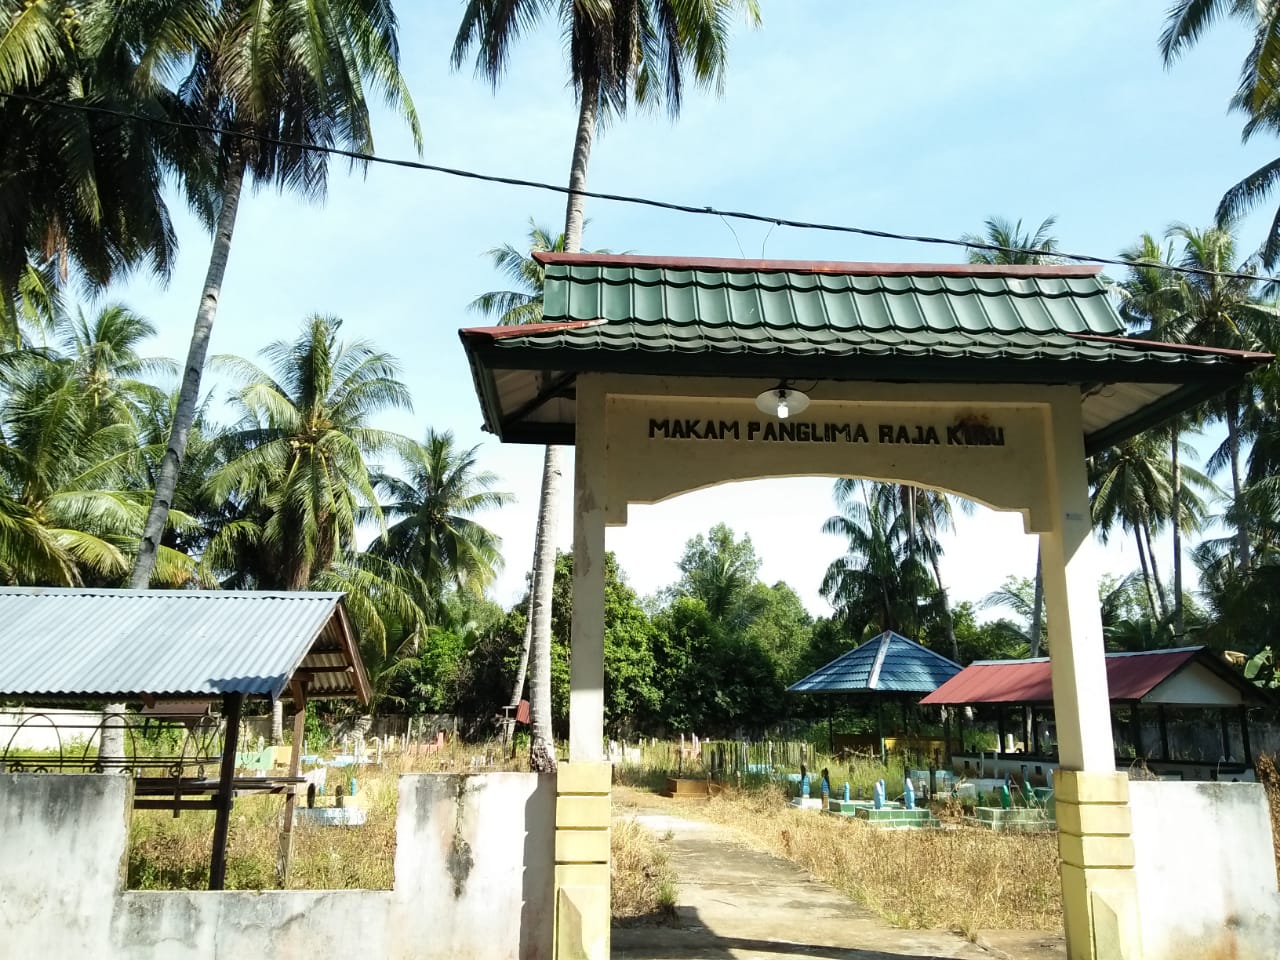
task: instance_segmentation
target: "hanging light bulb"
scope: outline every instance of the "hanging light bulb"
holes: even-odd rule
[[[763,392],[755,398],[756,407],[763,413],[774,415],[780,419],[787,419],[793,414],[799,414],[807,408],[810,402],[808,396],[802,392],[786,386],[785,382],[774,388]]]

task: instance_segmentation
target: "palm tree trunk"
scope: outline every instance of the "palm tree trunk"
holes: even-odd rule
[[[1143,543],[1140,526],[1134,526],[1134,534],[1139,556],[1141,571],[1151,613],[1153,620],[1159,616],[1151,583],[1151,576]]]
[[[516,723],[515,714],[521,700],[526,680],[533,633],[535,592],[533,584],[535,577],[531,576],[529,595],[526,612],[526,623],[523,633],[522,644],[517,665],[517,670],[509,700],[509,714],[504,723],[504,735],[508,744],[512,743]],[[535,543],[532,570],[536,570],[540,554],[540,544],[535,536]]]
[[[157,554],[175,491],[181,463],[195,416],[203,372],[229,254],[244,177],[244,163],[234,156],[222,190],[221,207],[205,282],[191,338],[187,360],[167,447],[157,475],[152,503],[147,517],[130,581],[131,589],[144,589],[148,587],[156,564]]]
[[[558,512],[564,473],[562,447],[548,446],[545,451],[543,476],[536,541],[537,557],[533,576],[532,632],[529,659],[531,718],[530,764],[534,771],[551,772],[556,766],[551,722],[550,659],[552,599],[556,551],[555,544]],[[564,251],[572,253],[580,251],[585,199],[581,192],[585,187],[598,110],[598,84],[590,78],[583,81],[579,118],[571,163],[564,235]]]
[[[931,563],[942,601],[946,635],[952,655],[952,660],[958,663],[959,659],[958,643],[955,634],[953,621],[947,592],[942,583],[938,559],[935,555],[932,559]]]
[[[1173,630],[1175,643],[1180,642],[1186,631],[1183,601],[1182,557],[1180,524],[1181,506],[1180,443],[1179,425],[1175,419],[1170,428],[1171,440],[1171,458],[1172,476],[1171,509],[1173,559]]]
[[[274,746],[283,743],[283,722],[284,712],[282,699],[278,697],[272,701],[272,714],[270,730],[270,743]]]
[[[531,716],[530,766],[536,772],[552,772],[557,769],[551,720],[551,619],[559,506],[563,476],[563,447],[548,445],[545,449],[538,524],[536,536],[537,556],[532,587],[533,593],[532,641],[529,659],[529,672]]]
[[[585,201],[585,197],[579,192],[585,189],[590,156],[598,115],[598,82],[589,78],[584,80],[581,93],[580,112],[571,165],[564,234],[564,251],[571,253],[579,252],[581,246]]]
[[[1227,397],[1227,415],[1226,420],[1233,498],[1233,508],[1236,514],[1237,532],[1237,569],[1246,572],[1250,566],[1250,546],[1248,528],[1242,501],[1242,486],[1240,474],[1240,442],[1239,429],[1240,403],[1238,391],[1232,390]]]
[[[1044,601],[1042,553],[1038,545],[1037,552],[1037,563],[1034,583],[1034,587],[1029,654],[1032,659],[1040,656]]]
[[[1146,551],[1159,604],[1159,615],[1161,619],[1168,618],[1169,610],[1167,596],[1158,571],[1156,555],[1152,547],[1150,529],[1146,523],[1141,523],[1139,527],[1140,532],[1145,541]]]

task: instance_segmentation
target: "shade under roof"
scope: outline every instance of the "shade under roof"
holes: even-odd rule
[[[893,631],[886,631],[839,657],[787,688],[790,693],[929,693],[961,671],[961,667],[949,659]]]
[[[366,704],[371,691],[340,593],[11,587],[0,589],[0,697],[40,700],[147,700],[209,698],[231,693],[274,698],[282,695],[292,678],[306,679],[308,699],[353,697]]]
[[[545,268],[544,323],[535,326],[470,328],[461,331],[488,429],[505,441],[573,444],[575,437],[574,378],[582,372],[607,372],[783,380],[955,383],[1079,384],[1086,448],[1090,453],[1132,436],[1236,384],[1271,355],[1139,341],[1129,338],[1096,268],[1060,265],[876,264],[694,259],[586,254],[534,254]]]

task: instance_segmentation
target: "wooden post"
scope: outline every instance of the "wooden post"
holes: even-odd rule
[[[886,757],[883,722],[882,696],[875,694],[876,709],[877,735],[879,743],[879,751],[882,764],[886,763]]]
[[[952,747],[950,717],[952,708],[948,707],[943,707],[943,714],[944,761],[949,771],[952,767],[951,761],[952,753]]]
[[[1130,704],[1130,732],[1133,743],[1135,760],[1144,758],[1144,753],[1142,740],[1140,710],[1140,704],[1136,701]]]
[[[1166,708],[1164,704],[1160,704],[1157,708],[1158,723],[1161,742],[1161,760],[1166,762],[1170,760],[1170,754]]]
[[[212,844],[209,890],[223,890],[225,885],[226,853],[230,814],[233,802],[233,785],[242,709],[244,697],[243,692],[223,695],[223,712],[225,727],[223,750],[220,767],[219,792],[216,799],[215,823]]]
[[[997,755],[1001,755],[1005,753],[1006,742],[1006,712],[1003,705],[997,705],[997,724],[998,740]]]
[[[291,853],[294,815],[297,785],[290,784],[286,791],[282,832],[280,837],[276,871],[278,885],[282,888],[286,887]],[[295,778],[300,775],[301,755],[305,726],[306,680],[293,680],[291,684],[292,695],[295,708],[293,727],[293,738],[288,777]]]
[[[828,723],[829,745],[829,752],[834,756],[834,739],[833,728],[832,709],[830,705],[830,701],[828,701]]]
[[[1219,710],[1220,718],[1220,726],[1222,746],[1222,757],[1224,761],[1230,759],[1231,753],[1231,747],[1228,714],[1226,707]]]

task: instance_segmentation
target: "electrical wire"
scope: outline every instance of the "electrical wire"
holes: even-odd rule
[[[897,232],[850,225],[798,220],[778,216],[689,204],[646,197],[589,190],[571,191],[568,187],[539,181],[445,166],[416,160],[389,157],[224,128],[212,125],[145,115],[91,104],[56,101],[24,93],[0,92],[0,97],[49,107],[102,115],[206,133],[222,138],[236,138],[278,147],[318,152],[355,161],[417,170],[484,182],[533,189],[565,195],[576,193],[586,198],[696,215],[713,216],[808,230],[1016,255],[1035,256],[1102,266],[1149,267],[1181,274],[1262,283],[1280,284],[1280,276],[1216,270],[1200,267],[1042,249],[1005,246],[986,242]]]

